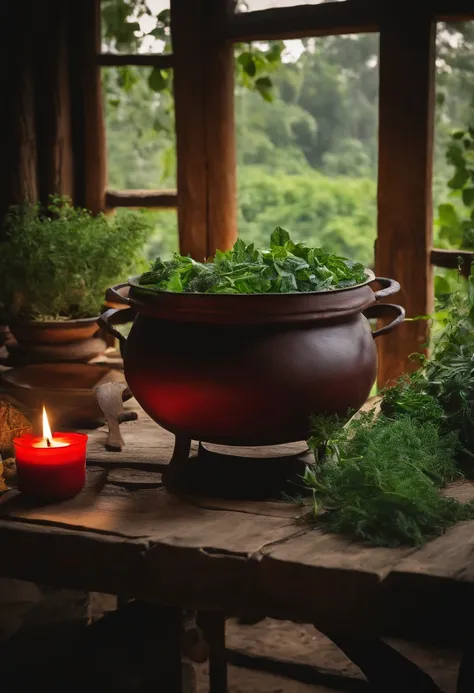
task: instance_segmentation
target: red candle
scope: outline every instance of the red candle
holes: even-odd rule
[[[25,434],[13,440],[15,451],[19,490],[28,495],[40,500],[56,501],[73,497],[81,491],[85,482],[87,435],[76,433],[51,433],[45,409],[43,409],[43,436],[35,436],[31,434]]]

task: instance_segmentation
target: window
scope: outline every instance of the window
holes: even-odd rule
[[[309,242],[345,256],[373,268],[376,230],[378,93],[378,68],[379,36],[374,33],[285,41],[277,68],[268,67],[272,84],[269,102],[259,91],[246,88],[237,83],[235,93],[238,176],[238,234],[249,242],[265,245],[272,229],[279,225],[289,230],[295,240]],[[249,59],[238,50],[237,61],[246,64]],[[262,43],[262,50],[269,53],[277,46]]]
[[[118,113],[112,114],[113,103],[107,105],[110,170],[106,206],[133,205],[165,209],[178,206],[180,249],[200,259],[235,242],[238,218],[240,232],[250,238],[264,224],[276,221],[262,191],[263,175],[253,185],[251,167],[262,166],[281,172],[278,199],[283,196],[288,208],[281,215],[291,223],[301,194],[308,209],[296,221],[301,233],[308,233],[318,220],[312,217],[314,193],[311,186],[304,192],[284,187],[311,168],[311,178],[347,176],[347,189],[360,203],[354,208],[341,201],[344,214],[329,213],[326,229],[348,254],[358,253],[370,263],[372,237],[358,230],[377,225],[375,267],[378,274],[397,278],[403,286],[400,298],[411,318],[431,311],[433,302],[433,266],[456,267],[458,251],[445,246],[433,250],[433,209],[438,210],[442,192],[440,106],[435,141],[434,191],[432,185],[436,46],[435,23],[473,19],[474,13],[467,0],[435,0],[422,11],[404,16],[396,3],[338,1],[298,4],[292,0],[248,0],[232,12],[225,1],[209,3],[204,0],[185,6],[178,0],[171,0],[169,10],[162,2],[149,0],[148,24],[134,16],[127,18],[126,36],[114,41],[108,36],[107,52],[97,59],[112,81],[138,74],[146,75],[130,87],[130,93],[146,82],[160,95],[172,81],[176,127],[176,194],[172,188],[174,170],[161,164],[163,142],[159,133],[150,142],[151,159],[158,157],[160,164],[138,165],[135,151],[130,166],[112,164],[121,156]],[[348,100],[353,99],[350,118],[342,113],[343,123],[333,147],[324,142],[324,118],[319,114],[319,124],[312,110],[325,93],[320,84],[308,103],[297,99],[287,120],[279,118],[280,101],[290,99],[291,81],[275,74],[257,85],[258,94],[234,90],[234,45],[239,57],[252,45],[265,46],[274,41],[302,40],[305,36],[305,49],[324,45],[323,60],[341,44],[353,53],[353,62],[366,66],[363,86],[350,77],[351,65],[339,68]],[[408,354],[422,349],[428,338],[426,321],[407,322],[394,340],[379,340],[380,382],[385,382],[411,367]],[[267,122],[258,124],[274,79],[278,98],[269,107]],[[141,114],[148,122],[164,105],[153,97]],[[366,188],[351,176],[356,167],[366,170]],[[378,97],[378,151],[374,142],[376,93]],[[135,11],[146,4],[136,0],[121,0],[120,8],[132,3]],[[293,60],[286,55],[283,72],[289,74]],[[375,168],[377,172],[377,212],[374,207]],[[443,32],[456,35],[457,29],[444,24]],[[438,84],[443,78],[438,47]],[[239,168],[239,206],[235,202]],[[108,13],[114,0],[103,1]],[[442,245],[437,225],[434,239]],[[171,53],[170,16],[174,49]],[[136,146],[147,146],[146,136]],[[297,44],[284,47],[290,54]],[[343,229],[352,229],[344,241]],[[370,52],[356,51],[370,45]],[[132,65],[127,74],[118,71]],[[112,152],[113,137],[118,143]],[[366,114],[359,119],[357,109]]]
[[[154,231],[146,247],[146,255],[150,260],[158,255],[168,257],[178,249],[176,178],[176,152],[172,87],[172,61],[169,0],[150,0],[146,3],[120,2],[113,0],[101,0],[101,21],[102,51],[99,57],[105,121],[107,188],[105,199],[109,209],[121,206],[149,208],[148,214],[153,222]]]

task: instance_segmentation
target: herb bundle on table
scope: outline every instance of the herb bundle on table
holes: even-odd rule
[[[330,531],[338,532],[379,545],[395,546],[401,544],[420,545],[458,521],[474,518],[474,503],[463,504],[442,494],[442,487],[463,475],[474,477],[474,275],[470,275],[468,297],[453,296],[444,328],[435,345],[430,359],[423,362],[419,371],[402,379],[383,393],[380,413],[365,412],[347,422],[336,417],[316,417],[313,422],[313,436],[309,443],[315,452],[315,464],[307,469],[303,482],[313,495],[313,520]]]

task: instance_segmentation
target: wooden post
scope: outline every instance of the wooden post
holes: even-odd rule
[[[227,674],[227,660],[225,636],[226,618],[224,613],[207,611],[209,612],[200,612],[199,617],[199,623],[202,627],[210,649],[209,662],[209,693],[227,693],[228,689]]]
[[[23,3],[0,3],[0,20],[5,33],[0,46],[0,54],[4,68],[0,74],[0,89],[3,96],[2,105],[2,126],[0,130],[0,223],[10,205],[20,203],[25,200],[37,201],[36,140],[34,112],[34,81],[32,65],[35,59],[32,49],[32,39],[34,28],[32,0],[27,0]]]
[[[38,179],[39,197],[42,203],[46,203],[50,194],[57,193],[73,196],[73,171],[70,111],[69,80],[67,53],[67,14],[68,4],[61,0],[50,0],[35,5],[36,39],[34,43],[37,55],[42,59],[35,62],[35,106],[38,158]]]
[[[200,260],[210,256],[218,249],[226,250],[233,245],[237,236],[236,171],[233,91],[234,63],[232,46],[224,39],[224,28],[228,4],[227,0],[222,0],[209,3],[204,0],[171,0],[171,21],[174,61],[174,86],[178,171],[178,217],[181,252]]]
[[[69,43],[70,47],[71,91],[74,155],[75,203],[86,207],[95,213],[105,210],[105,195],[107,175],[106,162],[106,146],[100,70],[97,59],[100,48],[100,0],[81,0],[81,3],[70,3]]]
[[[396,300],[406,308],[407,317],[412,318],[431,313],[433,303],[433,288],[430,255],[432,236],[432,158],[434,111],[435,28],[433,19],[420,10],[413,14],[408,21],[398,14],[393,4],[393,11],[387,13],[382,23],[380,37],[379,173],[378,178],[378,236],[376,246],[376,272],[378,276],[393,277],[400,282],[402,289]],[[429,334],[427,321],[406,322],[394,335],[383,337],[379,340],[379,385],[383,385],[407,371],[413,370],[417,366],[408,359],[411,353],[424,351]]]

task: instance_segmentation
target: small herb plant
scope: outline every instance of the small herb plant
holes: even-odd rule
[[[94,216],[87,210],[73,207],[68,199],[63,197],[52,197],[46,210],[38,204],[27,203],[10,209],[6,216],[0,239],[0,309],[9,319],[30,320],[58,320],[94,317],[101,313],[105,289],[142,267],[142,249],[150,231],[149,224],[141,213],[121,210],[109,218],[102,214]]]
[[[315,453],[315,464],[307,468],[303,483],[313,496],[313,521],[331,531],[338,532],[379,545],[420,545],[458,521],[474,518],[474,503],[463,504],[442,494],[441,488],[457,477],[474,474],[474,274],[470,274],[468,295],[455,294],[452,299],[445,326],[433,350],[431,358],[423,362],[420,371],[403,378],[384,392],[379,416],[372,411],[349,420],[331,416],[315,416],[310,444]]]
[[[240,238],[231,250],[225,252],[217,251],[213,261],[201,263],[177,254],[170,261],[156,260],[150,270],[138,277],[138,288],[158,292],[178,292],[220,294],[248,294],[314,292],[351,287],[366,282],[368,278],[363,266],[336,255],[329,254],[318,248],[313,248],[292,241],[288,232],[278,227],[271,233],[269,250],[257,250],[253,244],[246,245]]]

